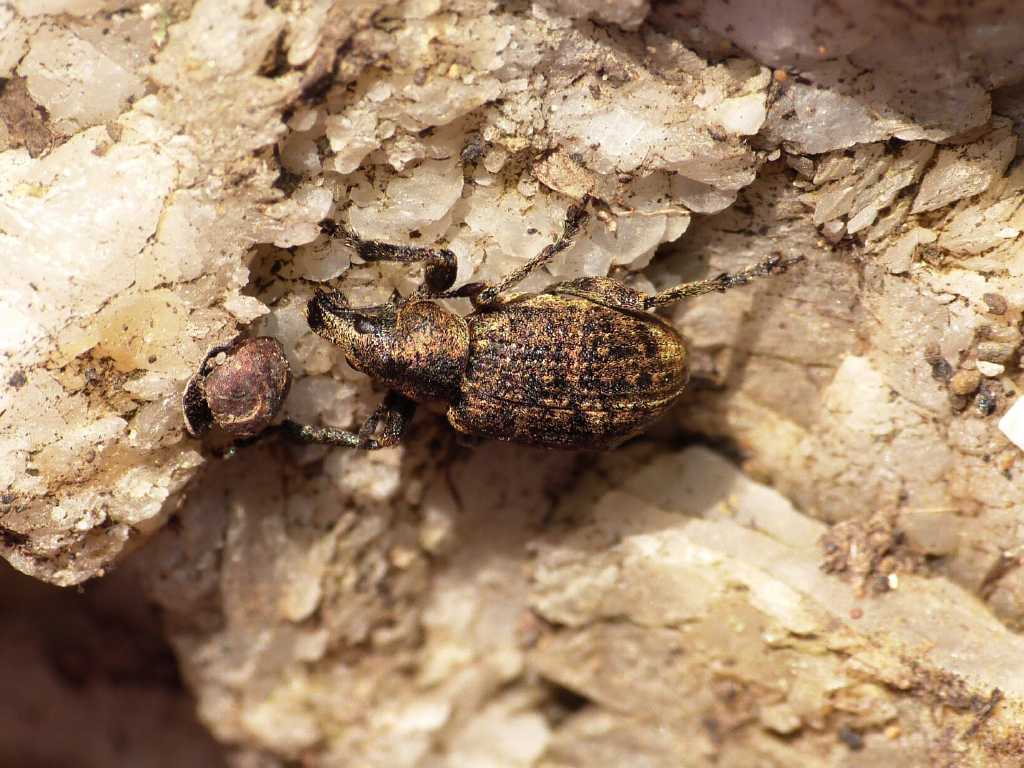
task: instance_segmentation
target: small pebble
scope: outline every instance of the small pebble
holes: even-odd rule
[[[1017,350],[1017,345],[1009,342],[997,341],[986,341],[978,344],[977,351],[978,360],[994,363],[1005,364],[1011,362],[1015,357]]]
[[[937,344],[931,342],[924,351],[924,360],[931,366],[933,378],[940,381],[948,381],[953,374],[953,368],[946,359],[942,356],[941,351]]]
[[[759,718],[763,726],[769,730],[782,735],[788,735],[797,732],[801,727],[802,723],[800,718],[787,703],[781,703],[762,708]]]
[[[822,233],[827,240],[832,243],[837,243],[842,239],[846,232],[846,223],[837,219],[825,223],[822,228]]]
[[[1007,472],[1012,469],[1016,462],[1017,458],[1017,452],[1011,449],[1010,449],[999,454],[995,463],[998,469],[1002,472]],[[1000,422],[1000,430],[1002,427],[1002,419]]]
[[[948,381],[953,374],[953,367],[944,359],[940,358],[937,360],[930,362],[933,378],[939,381]]]
[[[1023,338],[1021,333],[1016,327],[1007,325],[996,325],[994,326],[985,326],[986,332],[984,336],[984,340],[1007,342],[1019,346]]]
[[[864,748],[864,740],[861,734],[851,728],[847,725],[842,725],[838,731],[838,738],[852,751],[858,751]]]
[[[996,315],[1004,315],[1008,309],[1008,304],[1006,299],[999,294],[993,293],[984,293],[982,299],[987,306],[990,313]]]
[[[949,388],[951,392],[957,395],[968,395],[972,394],[977,390],[981,383],[982,377],[980,372],[976,370],[958,370],[951,378],[949,384]]]
[[[983,376],[991,378],[997,377],[1001,375],[1005,372],[1005,366],[1001,364],[984,360],[978,360],[976,364],[977,365],[977,369]]]

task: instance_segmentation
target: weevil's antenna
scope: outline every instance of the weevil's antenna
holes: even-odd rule
[[[784,273],[789,267],[804,260],[804,256],[797,256],[786,259],[780,254],[776,253],[753,265],[733,273],[723,273],[711,279],[685,283],[646,298],[644,302],[645,308],[649,309],[670,304],[681,299],[718,291],[722,292],[738,286],[745,285],[758,278]]]

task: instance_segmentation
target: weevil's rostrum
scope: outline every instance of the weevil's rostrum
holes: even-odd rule
[[[365,260],[421,261],[426,264],[425,283],[414,297],[374,307],[350,308],[341,293],[318,292],[308,303],[307,318],[312,330],[342,347],[350,364],[390,388],[386,398],[358,432],[286,422],[282,428],[299,440],[370,449],[392,446],[402,438],[417,402],[442,401],[448,405],[448,421],[463,434],[553,448],[606,450],[641,432],[676,403],[687,382],[687,350],[682,336],[649,310],[683,298],[742,285],[757,277],[780,272],[796,261],[774,256],[742,271],[679,286],[649,297],[607,278],[587,278],[556,284],[540,294],[507,294],[509,289],[570,245],[586,219],[586,201],[569,208],[563,235],[522,267],[493,287],[475,282],[450,291],[455,272],[451,251],[362,242],[333,224],[324,227],[328,234],[345,238]],[[475,310],[464,318],[445,309],[430,298],[470,297]]]
[[[421,300],[354,310],[340,303],[335,295],[319,293],[307,304],[307,320],[314,331],[346,350],[346,356],[351,366],[414,400],[450,400],[456,396],[466,366],[469,349],[469,334],[465,320],[430,301]]]

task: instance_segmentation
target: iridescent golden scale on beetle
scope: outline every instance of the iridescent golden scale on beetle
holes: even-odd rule
[[[364,261],[423,262],[425,279],[414,295],[377,306],[352,308],[340,292],[316,292],[305,310],[310,329],[341,347],[350,365],[388,387],[387,396],[357,432],[285,421],[271,428],[275,414],[285,399],[290,379],[281,345],[269,338],[252,339],[212,350],[184,393],[183,406],[188,430],[197,437],[213,427],[235,440],[246,441],[277,431],[299,441],[371,449],[390,447],[402,440],[418,402],[446,402],[448,422],[461,434],[553,448],[602,450],[612,448],[643,431],[677,402],[688,380],[687,349],[681,334],[650,311],[683,298],[744,285],[755,278],[783,272],[802,257],[784,259],[776,254],[744,270],[678,286],[649,297],[608,278],[590,277],[559,283],[538,294],[514,294],[509,290],[573,243],[587,217],[587,198],[569,209],[561,237],[495,285],[471,283],[453,290],[457,262],[452,251],[363,241],[329,221],[322,225],[327,235],[345,240]],[[454,315],[433,299],[470,298],[474,310],[466,316]]]

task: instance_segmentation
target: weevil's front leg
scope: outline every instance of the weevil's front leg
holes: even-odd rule
[[[683,284],[648,297],[644,301],[645,308],[649,309],[666,305],[687,297],[697,296],[716,291],[723,291],[746,284],[757,278],[783,273],[792,265],[803,260],[802,255],[786,259],[779,254],[774,254],[756,264],[733,273],[723,273],[713,278]]]
[[[404,436],[416,410],[416,402],[398,392],[391,390],[386,395],[381,403],[364,423],[358,433],[360,446],[369,449],[376,449],[390,447],[398,444]]]
[[[302,442],[323,444],[373,450],[390,447],[398,444],[405,434],[415,412],[415,402],[395,391],[389,391],[382,402],[365,422],[357,433],[333,427],[318,427],[285,420],[281,425],[281,430],[291,438]]]
[[[588,217],[586,209],[590,197],[584,197],[581,201],[570,206],[567,212],[562,233],[556,241],[546,247],[536,256],[528,262],[509,274],[498,283],[489,287],[475,282],[444,294],[444,298],[469,297],[477,308],[490,306],[498,302],[500,295],[517,284],[538,268],[550,262],[553,257],[571,246]]]
[[[326,220],[320,223],[322,231],[330,237],[342,240],[356,251],[357,255],[366,262],[385,261],[404,263],[424,263],[424,282],[417,291],[417,296],[432,297],[442,294],[450,288],[456,279],[457,269],[457,259],[451,250],[392,244],[361,239],[332,220]]]

